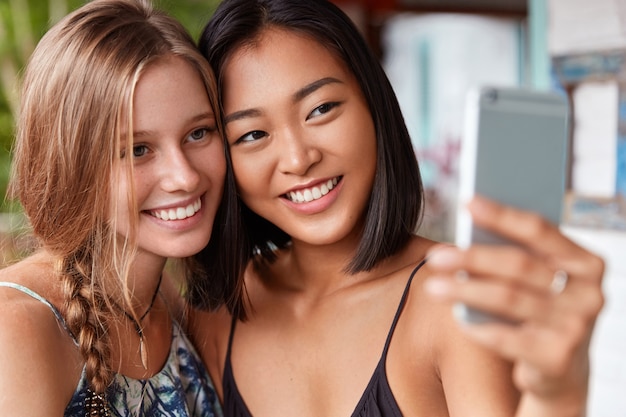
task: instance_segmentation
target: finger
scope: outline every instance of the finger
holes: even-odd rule
[[[582,281],[574,289],[568,288],[561,294],[551,297],[543,297],[543,301],[524,300],[525,296],[518,296],[517,301],[508,300],[498,306],[493,308],[492,312],[519,318],[526,315],[527,320],[515,320],[519,323],[515,326],[499,323],[493,324],[489,323],[477,325],[465,324],[460,327],[469,337],[516,364],[516,369],[524,369],[536,375],[546,384],[553,386],[559,382],[559,378],[570,381],[572,377],[571,373],[583,368],[571,365],[578,358],[585,358],[595,321],[602,307],[603,301],[602,291],[598,285],[588,281]],[[425,287],[430,292],[429,287],[434,283],[443,283],[440,296],[454,300],[463,300],[468,304],[488,309],[492,300],[506,300],[506,296],[490,293],[490,289],[480,288],[480,279],[471,279],[464,281],[434,276],[426,280]],[[529,383],[537,387],[538,382],[526,380],[517,382],[519,387]],[[505,305],[518,313],[507,313]]]
[[[530,325],[515,327],[498,324],[489,324],[478,326],[464,326],[463,331],[471,338],[509,360],[519,363],[523,363],[527,366],[538,369],[545,375],[555,377],[566,373],[570,366],[574,357],[581,347],[588,345],[590,329],[578,320],[570,320],[560,329],[549,327]]]
[[[429,255],[429,264],[432,270],[437,272],[454,273],[461,270],[472,276],[483,276],[497,278],[509,283],[520,286],[527,286],[537,291],[548,292],[556,270],[554,270],[543,260],[519,248],[511,246],[487,246],[475,245],[465,249],[450,247],[440,248]]]
[[[424,283],[424,289],[434,297],[453,303],[462,303],[470,307],[500,316],[512,322],[519,323],[534,323],[557,328],[563,328],[562,322],[566,322],[571,319],[578,320],[591,328],[604,304],[604,298],[601,290],[598,286],[584,282],[580,282],[575,286],[567,286],[560,294],[555,294],[548,291],[536,291],[527,287],[516,286],[488,277],[472,277],[462,280],[456,279],[454,275],[436,274],[429,277]]]
[[[549,398],[564,392],[585,392],[587,385],[589,374],[589,368],[588,343],[583,343],[575,352],[574,356],[568,366],[559,370],[554,370],[549,374],[543,369],[531,365],[525,362],[521,361],[515,364],[513,378],[516,386],[522,391],[532,392],[541,396]],[[568,402],[572,402],[570,397]]]
[[[557,299],[545,294],[521,289],[515,286],[503,284],[495,280],[483,277],[472,277],[468,280],[462,281],[447,278],[443,276],[435,276],[430,278],[424,283],[426,291],[440,298],[457,303],[462,303],[468,306],[503,318],[510,322],[518,323],[530,321],[540,322],[544,324],[558,326],[558,317],[568,310],[567,300],[563,297]]]
[[[567,271],[570,277],[576,280],[589,280],[599,286],[604,272],[604,263],[601,258],[575,243],[562,234],[558,228],[536,214],[523,211],[502,205],[482,197],[477,196],[469,203],[468,207],[476,223],[485,228],[500,234],[517,243],[522,247],[536,254],[545,261],[553,271],[561,269]]]
[[[474,222],[481,227],[496,233],[543,255],[556,257],[563,256],[567,257],[581,255],[586,251],[566,237],[559,231],[558,226],[552,224],[538,214],[499,204],[492,200],[480,196],[476,196],[469,202],[467,207],[471,214]]]

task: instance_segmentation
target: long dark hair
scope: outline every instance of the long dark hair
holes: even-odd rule
[[[223,65],[230,55],[242,46],[254,44],[263,30],[271,26],[303,34],[325,46],[346,64],[357,80],[369,106],[376,132],[377,148],[377,168],[372,193],[369,200],[362,237],[354,257],[345,269],[350,273],[370,270],[380,261],[399,251],[407,242],[421,221],[423,208],[423,189],[417,162],[403,117],[393,89],[380,63],[350,19],[336,5],[324,0],[223,0],[202,32],[199,44],[200,49],[212,66],[216,74],[221,103],[222,95]],[[268,261],[274,260],[274,248],[283,248],[290,242],[290,236],[247,208],[238,198],[234,214],[240,217],[230,224],[230,238],[239,243],[240,271],[256,253]],[[226,187],[235,188],[230,159]]]

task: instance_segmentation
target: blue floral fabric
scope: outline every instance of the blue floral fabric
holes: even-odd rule
[[[199,356],[176,322],[173,327],[172,345],[167,362],[160,372],[147,380],[137,380],[118,374],[107,391],[107,398],[111,415],[117,417],[157,416],[170,417],[222,417],[222,410],[210,378]],[[65,417],[85,416],[85,400],[87,396],[87,382],[84,369],[79,384],[65,412]]]
[[[177,322],[173,320],[172,331],[172,340],[169,355],[165,364],[160,372],[147,380],[136,380],[117,373],[113,382],[107,391],[107,399],[111,415],[117,417],[141,417],[145,416],[172,417],[223,417],[222,410],[210,377],[199,356]],[[85,402],[89,389],[84,368],[77,388],[64,413],[66,417],[83,417],[86,415]],[[21,285],[9,282],[0,282],[0,287],[9,287],[20,291],[40,301],[49,307],[62,326],[77,344],[76,340],[67,327],[63,318],[55,306],[33,291]]]

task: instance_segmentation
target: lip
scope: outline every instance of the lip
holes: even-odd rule
[[[306,204],[321,199],[327,195],[340,183],[344,176],[337,176],[321,180],[312,181],[308,184],[292,188],[281,196],[292,203],[297,204]]]
[[[336,200],[343,185],[343,175],[322,180],[318,180],[311,182],[305,186],[294,187],[286,193],[281,195],[282,201],[290,208],[303,214],[313,214],[321,212],[327,209]],[[302,202],[298,201],[293,201],[290,196],[291,193],[301,193],[304,198],[303,191],[310,191],[313,187],[322,188],[320,186],[336,179],[336,184],[325,194],[311,200]]]
[[[145,214],[157,220],[169,223],[183,221],[195,217],[202,210],[204,195],[195,197],[158,208],[155,208],[141,211]]]

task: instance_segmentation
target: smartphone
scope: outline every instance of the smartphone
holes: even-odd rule
[[[537,213],[555,224],[559,224],[562,215],[565,192],[569,106],[565,97],[559,93],[519,88],[486,86],[469,91],[466,101],[464,135],[461,145],[459,164],[459,196],[456,220],[455,244],[460,247],[467,247],[472,244],[512,244],[501,237],[475,226],[465,206],[475,193],[501,203]],[[455,315],[462,320],[474,323],[503,319],[460,305],[455,306]]]

